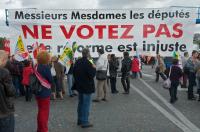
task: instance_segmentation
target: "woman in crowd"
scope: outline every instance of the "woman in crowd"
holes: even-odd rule
[[[166,76],[165,76],[164,72],[166,68],[164,62],[162,58],[159,54],[157,54],[156,67],[156,71],[155,69],[156,75],[156,82],[160,81],[159,80],[159,76],[162,76],[160,77],[164,80],[166,80]]]
[[[61,100],[62,98],[63,100],[62,88],[63,90],[63,80],[65,75],[64,74],[64,68],[60,62],[58,62],[58,57],[54,56],[53,55],[52,60],[55,70],[56,74],[56,81],[57,79],[56,84],[56,91],[59,95]]]
[[[170,97],[170,103],[175,103],[173,102],[177,101],[178,97],[177,99],[177,90],[178,86],[180,83],[180,81],[179,81],[183,74],[181,69],[178,64],[178,59],[173,59],[172,65],[169,70],[169,74],[168,74],[171,81],[171,86],[169,90],[170,95],[171,99]]]
[[[118,93],[118,90],[116,88],[116,82],[117,74],[117,70],[119,66],[119,63],[116,57],[115,58],[115,54],[111,54],[111,58],[109,62],[109,69],[110,77],[111,91],[113,94],[116,93]]]
[[[139,73],[140,70],[139,65],[139,60],[137,56],[133,56],[135,57],[133,58],[131,67],[132,75],[133,78],[136,78],[138,73]]]
[[[53,79],[51,73],[49,65],[50,57],[50,55],[45,51],[40,51],[37,57],[37,63],[38,63],[35,68],[35,71],[37,71],[43,79],[43,80],[45,79],[48,83],[48,85],[44,86],[42,84],[41,89],[41,90],[36,93],[36,97],[38,108],[37,125],[38,125],[37,132],[48,132],[48,122],[49,116],[50,102],[51,90],[49,86],[50,84],[50,87],[53,82]]]
[[[32,92],[29,86],[29,82],[30,80],[29,79],[31,74],[33,74],[33,70],[32,65],[29,60],[25,60],[24,63],[23,74],[21,75],[23,75],[22,79],[23,77],[22,84],[24,85],[25,91],[25,100],[27,101],[31,101],[32,97]]]
[[[9,72],[5,67],[6,64],[8,59],[8,56],[5,51],[1,50],[0,51],[0,132],[14,132],[14,123],[15,125],[14,116],[14,105],[12,101],[11,99],[10,101],[10,97],[14,97],[15,95],[15,89],[13,85],[12,78]]]

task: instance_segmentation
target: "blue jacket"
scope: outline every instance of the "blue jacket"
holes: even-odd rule
[[[40,75],[41,73],[41,76],[45,79],[51,84],[53,84],[53,80],[50,69],[49,65],[39,64],[38,63],[38,67],[37,70]],[[48,89],[44,87],[42,87],[42,90],[36,94],[37,97],[46,98],[46,97],[50,97],[51,93],[51,89]]]

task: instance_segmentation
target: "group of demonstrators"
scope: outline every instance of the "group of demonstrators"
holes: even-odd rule
[[[55,56],[50,56],[48,52],[44,51],[39,52],[34,63],[32,59],[28,59],[22,62],[17,62],[13,56],[8,57],[5,51],[0,51],[0,83],[1,81],[0,90],[0,132],[14,132],[14,106],[10,97],[14,97],[25,96],[25,100],[29,103],[32,99],[32,94],[35,93],[38,108],[37,121],[37,132],[48,132],[48,124],[50,105],[50,100],[54,100],[58,98],[63,100],[63,94],[65,94],[65,74],[67,77],[67,85],[69,98],[76,96],[78,91],[78,104],[77,113],[78,115],[77,124],[83,128],[86,128],[94,126],[89,122],[89,114],[92,97],[92,93],[96,92],[96,96],[93,102],[108,101],[108,86],[110,86],[110,90],[113,95],[119,93],[116,85],[119,70],[121,73],[121,83],[124,90],[124,94],[129,94],[130,90],[130,77],[135,78],[139,76],[142,78],[141,65],[141,61],[139,57],[135,55],[132,60],[128,52],[124,52],[122,61],[120,63],[115,54],[108,55],[104,54],[104,49],[99,49],[98,51],[99,57],[95,64],[91,57],[88,49],[82,49],[82,57],[73,61],[69,69],[68,69],[59,62],[59,57]],[[155,70],[156,74],[156,82],[159,82],[159,75],[164,80],[170,78],[171,82],[171,86],[169,90],[170,96],[171,97],[170,102],[173,103],[177,100],[177,88],[181,81],[182,87],[187,87],[187,79],[188,81],[188,100],[195,100],[193,88],[196,84],[200,88],[200,68],[199,53],[193,50],[191,58],[188,53],[184,53],[184,57],[182,59],[182,67],[178,58],[174,58],[171,66],[167,67],[166,66],[161,56],[157,54],[156,61],[156,66]],[[37,87],[35,89],[34,77],[38,80]],[[96,87],[94,79],[96,76]]]
[[[197,90],[196,93],[200,95],[200,57],[200,53],[197,51],[195,50],[194,49],[190,58],[188,52],[185,52],[183,57],[176,56],[173,58],[172,65],[171,65],[167,67],[166,66],[163,59],[164,58],[159,55],[157,55],[155,72],[156,72],[156,80],[154,81],[158,82],[159,81],[159,77],[160,75],[162,79],[165,80],[168,78],[170,78],[171,83],[171,87],[169,89],[170,97],[170,103],[174,103],[178,100],[177,95],[177,89],[180,83],[182,88],[188,88],[188,94],[187,96],[188,100],[196,100],[196,98],[194,92],[194,86],[197,86]],[[199,97],[198,101],[200,101],[200,96]],[[188,86],[187,84],[188,82]]]

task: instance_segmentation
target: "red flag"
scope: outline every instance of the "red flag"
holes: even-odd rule
[[[33,57],[36,58],[39,50],[38,43],[37,41],[36,43],[35,43],[32,45],[33,49]]]

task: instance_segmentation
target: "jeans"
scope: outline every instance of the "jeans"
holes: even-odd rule
[[[122,76],[121,81],[122,84],[125,92],[129,93],[130,85],[130,81],[129,76]]]
[[[132,78],[134,79],[138,77],[138,73],[141,79],[142,77],[142,72],[140,71],[138,72],[132,72]]]
[[[29,86],[25,86],[25,97],[26,101],[31,101],[32,97],[32,91],[30,87]]]
[[[188,99],[190,99],[194,97],[193,90],[193,88],[196,83],[195,80],[196,82],[196,77],[195,73],[191,73],[191,71],[188,76],[189,83],[188,90]]]
[[[8,116],[3,118],[0,118],[0,132],[14,132],[15,121],[14,118],[14,114],[12,114]]]
[[[83,125],[88,125],[89,123],[89,114],[91,103],[91,94],[87,94],[79,93],[78,98],[78,107],[77,111],[78,115],[78,124]]]
[[[132,77],[133,79],[137,78],[137,72],[132,72]]]
[[[73,90],[72,89],[73,84],[74,80],[73,78],[73,74],[67,74],[67,80],[68,88],[69,96],[74,94]]]
[[[20,81],[19,76],[14,76],[12,77],[13,81],[13,85],[15,86],[16,92],[16,96],[20,96]]]
[[[111,91],[113,93],[117,92],[116,85],[116,77],[110,77]]]
[[[177,99],[177,90],[179,83],[179,81],[171,81],[171,86],[169,90],[170,96],[171,97],[170,101],[173,102]]]

